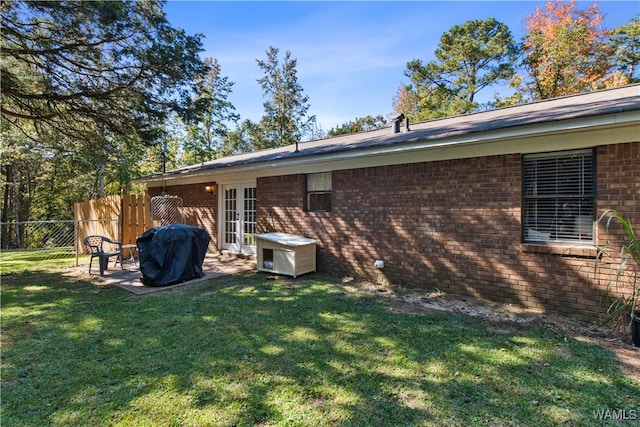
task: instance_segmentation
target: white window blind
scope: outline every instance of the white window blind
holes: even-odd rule
[[[331,191],[331,172],[326,172],[324,173],[316,173],[307,175],[307,192],[318,191]]]
[[[595,185],[593,149],[527,155],[523,156],[523,241],[568,241],[593,242]]]
[[[309,174],[306,176],[307,180],[307,211],[322,211],[324,212],[331,211],[331,193],[332,187],[331,172],[325,172],[323,173],[319,173]]]

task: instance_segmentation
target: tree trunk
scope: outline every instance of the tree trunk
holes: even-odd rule
[[[7,223],[8,219],[8,213],[11,208],[10,204],[12,188],[12,166],[8,166],[4,168],[5,178],[5,185],[3,197],[3,202],[0,222],[2,222],[1,235],[1,240],[0,247],[3,249],[9,249],[9,232]]]

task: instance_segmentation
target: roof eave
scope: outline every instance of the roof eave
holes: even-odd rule
[[[350,161],[362,161],[360,167],[366,166],[366,159],[397,157],[401,159],[403,154],[410,154],[423,151],[426,153],[438,151],[437,159],[447,158],[447,151],[451,153],[451,158],[458,157],[464,152],[468,156],[491,155],[536,152],[541,150],[540,144],[527,144],[525,140],[538,137],[578,132],[585,129],[598,129],[602,130],[618,127],[637,126],[640,121],[640,110],[625,112],[511,127],[479,132],[471,132],[441,136],[421,137],[417,132],[415,138],[409,138],[401,143],[360,148],[352,148],[311,155],[293,155],[293,147],[290,156],[284,155],[275,160],[251,162],[227,166],[192,168],[140,178],[134,181],[146,183],[150,188],[167,184],[176,185],[183,181],[196,182],[219,181],[221,176],[232,176],[236,177],[240,174],[248,174],[254,176],[267,176],[294,173],[302,167],[325,164],[341,169],[340,164],[348,165]],[[415,157],[415,161],[423,161],[424,156]],[[379,165],[380,161],[371,162],[371,166]],[[592,145],[586,139],[583,145]],[[556,144],[555,149],[564,149]],[[499,144],[507,140],[509,144]],[[305,144],[300,144],[301,152]],[[573,146],[580,141],[569,144]]]

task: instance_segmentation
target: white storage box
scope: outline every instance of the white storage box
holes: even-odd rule
[[[293,276],[294,278],[302,274],[316,271],[316,241],[312,239],[290,234],[282,233],[266,233],[256,235],[257,245],[257,270],[261,271]]]

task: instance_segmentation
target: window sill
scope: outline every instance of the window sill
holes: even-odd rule
[[[319,218],[331,217],[331,211],[305,211],[304,214],[305,217],[321,217]]]
[[[569,243],[551,242],[547,243],[541,242],[535,243],[521,243],[521,251],[526,252],[544,254],[551,254],[570,257],[587,258],[596,258],[598,253],[598,248],[590,243],[586,243],[582,244],[578,243]]]

